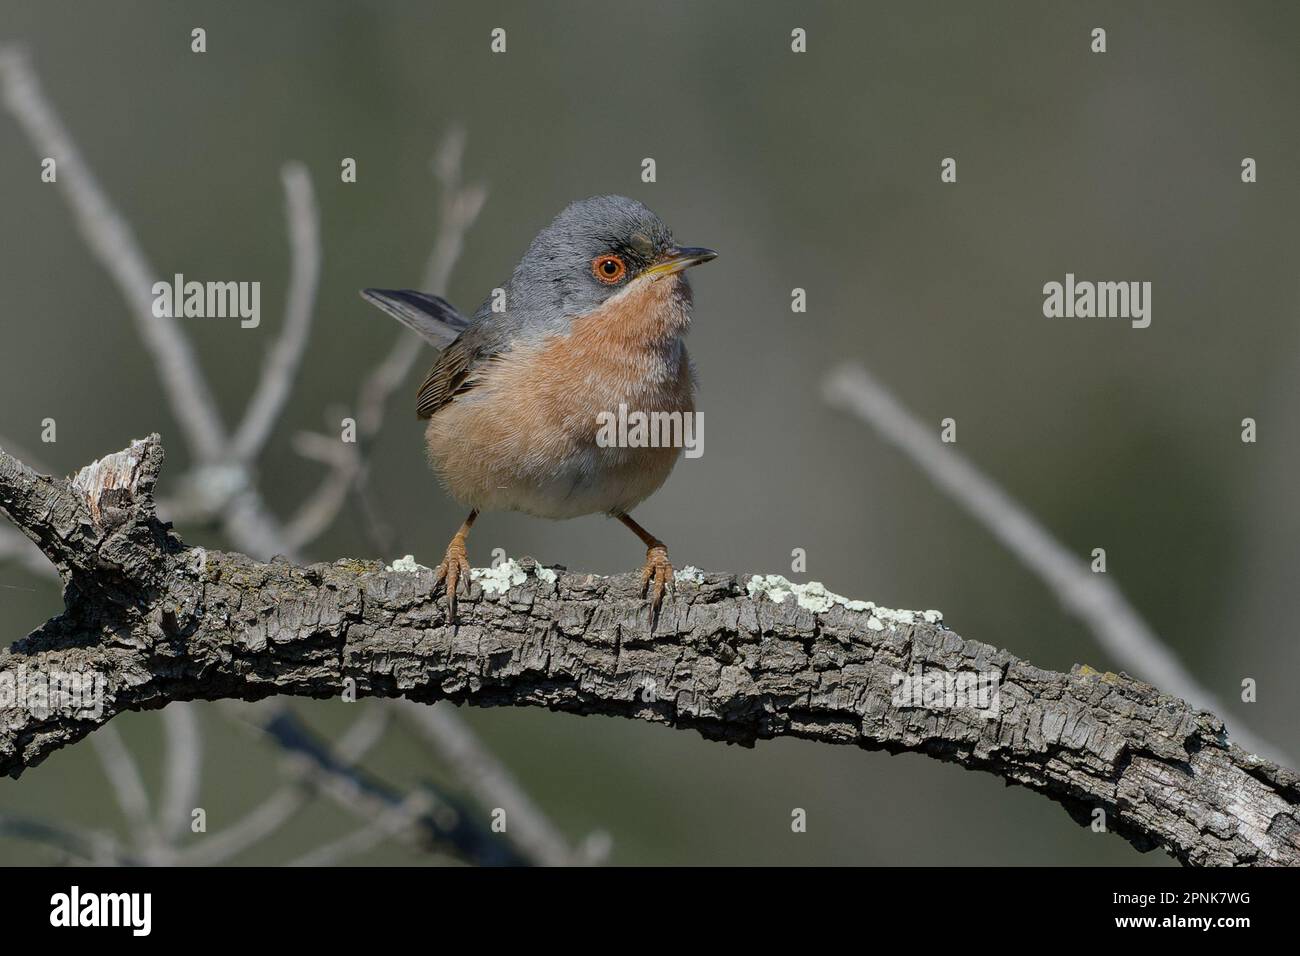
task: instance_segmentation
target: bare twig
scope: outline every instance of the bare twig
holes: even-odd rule
[[[884,439],[904,452],[940,490],[960,504],[1020,561],[1046,584],[1065,608],[1085,622],[1103,649],[1127,668],[1170,693],[1220,714],[1229,713],[1222,700],[1199,683],[1129,604],[1110,576],[1092,573],[1087,564],[1057,541],[1037,520],[954,448],[943,444],[931,429],[918,420],[860,365],[841,367],[829,375],[824,386],[825,399],[833,406],[850,412],[877,430]],[[1283,749],[1262,739],[1233,718],[1233,734],[1244,747],[1255,752],[1284,755]]]
[[[280,787],[228,828],[203,837],[198,843],[181,851],[180,862],[188,865],[209,865],[230,860],[268,838],[291,820],[317,792],[311,781],[311,760],[287,750],[280,766],[291,782]],[[388,720],[383,708],[372,707],[365,710],[332,745],[338,767],[350,768],[360,761],[382,738]],[[240,708],[241,723],[255,728],[260,735],[266,735],[264,726],[285,710],[282,702]],[[250,720],[251,715],[258,715],[261,720]]]
[[[214,461],[222,455],[226,442],[217,407],[188,339],[174,317],[153,315],[152,285],[162,278],[147,259],[128,224],[105,195],[44,93],[25,53],[12,45],[0,48],[0,80],[4,101],[38,151],[56,160],[58,180],[87,246],[119,287],[140,335],[159,372],[170,406],[179,419],[194,456],[201,461]]]
[[[407,379],[425,346],[422,338],[402,328],[386,356],[363,380],[356,401],[357,442],[341,445],[343,452],[335,458],[333,467],[286,525],[286,538],[293,547],[300,548],[315,540],[333,523],[355,486],[365,483],[367,447],[382,427],[389,399]],[[487,190],[479,185],[464,185],[461,174],[465,138],[462,130],[453,130],[446,138],[431,163],[440,188],[438,233],[423,275],[423,288],[435,294],[444,295],[449,278],[463,249],[465,237],[486,202]]]
[[[6,813],[0,813],[0,836],[14,837],[47,846],[64,855],[68,862],[80,864],[123,866],[140,863],[110,834],[54,824]]]
[[[308,343],[321,267],[321,244],[317,209],[309,173],[301,163],[288,163],[281,169],[286,197],[286,216],[291,252],[291,274],[284,321],[280,336],[268,356],[258,386],[244,419],[232,440],[231,453],[238,461],[250,462],[256,458],[269,438],[284,408]]]
[[[422,289],[437,295],[445,295],[450,276],[463,250],[466,235],[477,219],[486,201],[488,191],[481,184],[463,184],[461,173],[465,143],[464,131],[456,129],[449,133],[431,164],[440,186],[439,230],[423,274]],[[358,402],[358,431],[368,437],[379,431],[388,399],[407,379],[424,347],[421,338],[408,330],[401,330],[388,355],[371,373],[363,383]]]
[[[184,702],[163,709],[162,715],[165,737],[164,777],[158,824],[164,839],[173,845],[189,828],[193,811],[197,808],[202,769],[202,737],[194,705]]]
[[[95,751],[119,805],[131,829],[135,844],[141,847],[147,859],[162,863],[167,857],[165,841],[152,819],[146,789],[137,764],[114,727],[107,727],[108,733],[95,735],[92,739]]]
[[[321,742],[286,708],[277,708],[260,726],[287,753],[299,759],[313,786],[324,795],[361,818],[372,822],[395,808],[411,806],[408,796],[357,767],[342,764],[329,746]],[[468,863],[491,864],[518,862],[519,858],[509,849],[509,843],[491,834],[460,807],[452,797],[427,784],[420,787],[424,809],[409,820],[409,825],[389,831],[390,836],[401,836],[407,844],[440,850]]]
[[[158,373],[167,399],[196,460],[186,482],[204,507],[219,514],[223,529],[239,547],[266,558],[278,553],[298,558],[296,548],[284,538],[278,520],[267,508],[246,467],[231,456],[227,433],[211,390],[182,327],[172,315],[153,315],[152,284],[159,279],[126,221],[108,200],[42,90],[25,54],[13,46],[0,48],[0,81],[5,102],[37,148],[57,159],[61,183],[79,228],[90,249],[116,283]],[[306,252],[294,262],[302,265],[292,284],[302,290],[292,301],[305,307],[290,313],[281,339],[284,356],[293,355],[299,330],[311,318],[305,279],[317,269]],[[306,232],[310,228],[299,209],[304,203],[302,184],[291,174],[286,184],[291,219]],[[280,402],[277,384],[254,409]],[[262,428],[260,412],[245,441],[250,447]]]
[[[251,487],[230,498],[221,514],[223,531],[239,547],[264,558],[278,555],[294,560],[302,560],[303,552],[289,540],[278,518],[270,509],[258,489]]]
[[[361,708],[361,715],[332,747],[320,743],[281,701],[274,701],[240,709],[240,723],[275,742],[283,752],[281,767],[288,781],[237,823],[181,852],[179,862],[189,864],[225,862],[265,839],[289,821],[313,797],[320,793],[367,823],[363,828],[307,856],[306,865],[319,865],[363,850],[385,839],[396,839],[410,847],[444,853],[463,862],[496,863],[513,862],[497,841],[486,838],[482,830],[468,823],[450,801],[427,786],[403,796],[360,771],[358,763],[382,737],[391,711],[373,704]]]
[[[463,718],[447,704],[428,706],[405,701],[393,704],[482,805],[492,808],[499,806],[508,811],[510,838],[528,858],[542,865],[556,866],[599,861],[586,859],[572,850],[563,836],[505,766],[481,742]]]
[[[311,799],[313,792],[309,787],[282,787],[275,790],[270,797],[262,801],[236,823],[183,849],[179,854],[177,862],[182,865],[212,865],[230,860],[271,836],[289,822]]]
[[[301,867],[337,865],[348,858],[367,851],[383,842],[408,830],[417,819],[432,810],[433,802],[427,794],[420,791],[412,791],[401,803],[383,810],[368,824],[337,840],[315,848],[287,865]]]

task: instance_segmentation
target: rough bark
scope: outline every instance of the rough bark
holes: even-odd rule
[[[335,698],[353,686],[358,695],[491,705],[531,705],[575,713],[631,717],[699,731],[705,738],[747,745],[781,735],[893,752],[915,751],[992,773],[1045,794],[1086,824],[1102,809],[1106,825],[1143,850],[1161,846],[1184,863],[1200,865],[1300,865],[1300,776],[1232,745],[1220,720],[1131,677],[1077,666],[1068,674],[1047,671],[912,614],[893,616],[856,602],[773,600],[731,574],[704,574],[678,582],[654,626],[634,577],[546,571],[527,559],[500,590],[480,574],[452,627],[429,570],[390,570],[378,562],[346,559],[307,567],[188,547],[153,514],[153,491],[162,461],[161,441],[153,435],[63,481],[40,476],[0,450],[0,508],[42,549],[64,577],[66,610],[0,654],[0,674],[91,673],[103,679],[102,713],[48,712],[0,692],[0,771],[15,777],[59,748],[77,741],[122,711],[158,708],[176,700],[258,699],[274,694]],[[919,671],[932,674],[997,673],[997,713],[898,702],[899,677]]]

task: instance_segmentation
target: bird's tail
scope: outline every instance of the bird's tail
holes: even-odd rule
[[[412,290],[388,290],[368,288],[361,291],[362,298],[374,305],[420,335],[440,351],[456,339],[469,323],[452,305],[440,297]]]

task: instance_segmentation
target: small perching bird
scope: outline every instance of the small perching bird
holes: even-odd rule
[[[641,585],[656,614],[673,573],[665,545],[631,518],[630,511],[662,485],[680,457],[680,447],[632,447],[598,440],[602,419],[623,412],[694,414],[694,371],[682,339],[691,319],[692,295],[684,270],[717,257],[710,249],[677,246],[667,226],[643,204],[622,196],[601,196],[572,203],[535,237],[500,296],[490,296],[468,320],[442,298],[414,291],[365,289],[362,296],[424,337],[441,353],[417,393],[417,415],[429,420],[426,436],[429,461],[449,494],[470,511],[436,570],[436,582],[445,582],[453,621],[458,583],[470,584],[466,539],[480,511],[509,509],[555,520],[602,512],[619,518],[647,547]]]

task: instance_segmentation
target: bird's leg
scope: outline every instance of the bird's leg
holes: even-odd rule
[[[666,545],[643,528],[626,513],[616,515],[647,547],[646,560],[642,570],[642,593],[645,597],[652,583],[654,587],[652,600],[653,611],[657,614],[666,588],[673,579],[673,568],[668,559],[668,554]]]
[[[479,513],[475,508],[469,514],[447,547],[443,561],[435,570],[435,579],[434,592],[436,593],[438,583],[445,581],[451,621],[456,621],[456,601],[457,587],[463,576],[467,594],[470,586],[470,570],[465,542],[471,528]]]

